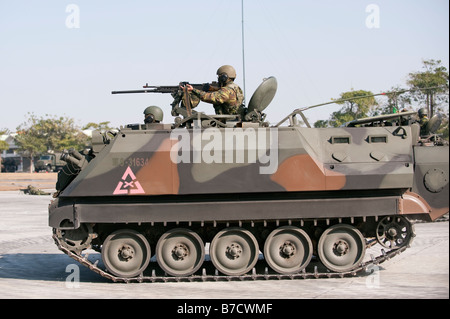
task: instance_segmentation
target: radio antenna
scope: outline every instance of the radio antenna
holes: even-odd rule
[[[246,89],[245,80],[246,80],[245,73],[245,47],[244,28],[244,0],[241,0],[241,5],[242,23],[242,54],[243,72],[243,79],[244,97],[244,104],[245,102],[246,93]]]

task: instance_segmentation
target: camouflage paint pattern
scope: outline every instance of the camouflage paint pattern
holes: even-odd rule
[[[236,139],[231,146],[225,146],[225,129],[216,128],[212,131],[185,129],[185,136],[178,136],[166,125],[149,126],[138,129],[124,129],[105,145],[93,145],[100,152],[59,195],[59,200],[52,204],[50,211],[51,224],[55,227],[66,217],[72,220],[72,204],[79,202],[80,222],[118,221],[145,221],[214,220],[267,218],[271,219],[286,218],[338,217],[401,214],[423,215],[423,219],[433,220],[448,212],[448,146],[431,147],[415,145],[416,138],[409,127],[403,127],[400,133],[397,127],[328,128],[324,129],[293,127],[277,127],[276,168],[271,174],[261,174],[261,167],[267,166],[267,161],[262,161],[262,157],[275,150],[270,149],[271,137],[270,128],[258,128],[258,133],[263,133],[265,154],[252,150],[244,136],[247,132],[243,129],[232,129]],[[134,218],[131,214],[124,215],[115,203],[126,204],[128,200],[135,205]],[[218,144],[223,146],[222,153],[210,147],[213,134],[219,136]],[[89,198],[101,214],[94,215],[91,204],[89,214],[83,210],[83,201],[91,203]],[[181,151],[190,152],[183,162],[174,160]],[[225,162],[224,148],[232,151],[233,161]],[[244,152],[244,160],[237,160],[238,152]],[[195,134],[211,133],[200,140]],[[427,175],[434,182],[423,185]],[[245,141],[244,147],[238,145],[237,139]],[[182,141],[186,147],[180,148]],[[122,213],[122,217],[112,217]],[[211,162],[212,154],[216,160]]]

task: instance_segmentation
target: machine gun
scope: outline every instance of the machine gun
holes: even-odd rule
[[[186,86],[184,85],[189,84],[195,88],[200,90],[207,91],[215,91],[219,89],[219,85],[218,82],[205,83],[201,84],[191,84],[185,81],[184,82],[180,82],[178,86],[151,86],[147,83],[143,86],[144,90],[137,90],[115,91],[110,92],[113,94],[123,94],[146,93],[168,93],[172,94],[177,92],[181,90],[181,86]]]
[[[207,115],[200,112],[193,112],[192,109],[198,105],[200,101],[199,97],[187,91],[186,84],[192,85],[195,89],[199,89],[205,91],[215,91],[219,90],[219,86],[218,82],[205,83],[201,84],[191,84],[188,82],[182,82],[177,86],[151,86],[147,83],[142,90],[112,91],[112,94],[143,93],[170,93],[175,100],[171,103],[172,109],[171,115],[175,117],[175,121],[174,128],[187,125],[188,127],[194,119],[199,120],[203,118],[202,127],[216,126],[227,127],[226,121],[234,121],[247,122],[243,125],[252,125],[256,127],[269,125],[264,121],[266,116],[263,112],[265,108],[269,105],[274,97],[277,90],[277,81],[275,77],[271,76],[264,79],[253,94],[247,107],[243,105],[239,115]],[[184,120],[177,116],[182,114]]]
[[[112,91],[111,94],[124,94],[147,93],[161,93],[165,94],[170,93],[175,100],[171,103],[172,109],[172,115],[175,116],[181,114],[185,116],[191,116],[193,107],[197,106],[200,101],[198,98],[193,101],[193,96],[187,91],[186,84],[189,84],[196,89],[204,91],[217,91],[219,88],[219,83],[214,81],[210,83],[196,84],[191,84],[185,81],[184,82],[180,82],[178,86],[152,86],[147,83],[143,86],[143,90]],[[180,107],[180,103],[182,104]]]

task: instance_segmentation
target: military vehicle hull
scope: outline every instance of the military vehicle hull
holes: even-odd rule
[[[326,273],[351,274],[366,268],[371,263],[378,263],[407,248],[415,236],[411,220],[433,221],[448,212],[448,146],[427,146],[419,144],[416,131],[410,127],[353,127],[320,129],[295,126],[285,127],[261,127],[252,123],[224,128],[206,127],[199,121],[195,127],[174,129],[169,125],[137,125],[122,129],[114,138],[94,138],[93,149],[89,155],[78,157],[78,164],[68,178],[67,170],[60,172],[58,195],[49,208],[49,225],[54,228],[56,244],[65,252],[97,272],[115,281],[141,280],[148,277],[153,281],[161,277],[190,278],[199,273],[204,261],[205,244],[210,242],[209,255],[216,270],[215,276],[244,278],[255,267],[261,251],[272,274],[306,277],[305,270],[316,255],[326,268]],[[89,263],[81,254],[91,248],[101,251],[106,270]],[[389,252],[365,262],[365,249],[377,242]],[[154,254],[165,275],[144,276],[150,260]]]

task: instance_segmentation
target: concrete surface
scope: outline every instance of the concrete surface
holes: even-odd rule
[[[0,191],[12,191],[16,190],[25,189],[29,185],[42,189],[54,190],[57,178],[57,173],[0,173]]]
[[[398,256],[382,264],[375,272],[348,278],[251,281],[172,283],[155,283],[127,284],[110,282],[80,265],[58,250],[51,237],[53,231],[48,227],[47,208],[52,196],[37,196],[25,195],[18,191],[2,191],[0,195],[0,298],[151,298],[208,299],[212,298],[233,299],[313,298],[318,299],[331,298],[358,298],[395,299],[400,298],[449,299],[449,222],[424,223],[415,225],[417,236],[411,248]]]

